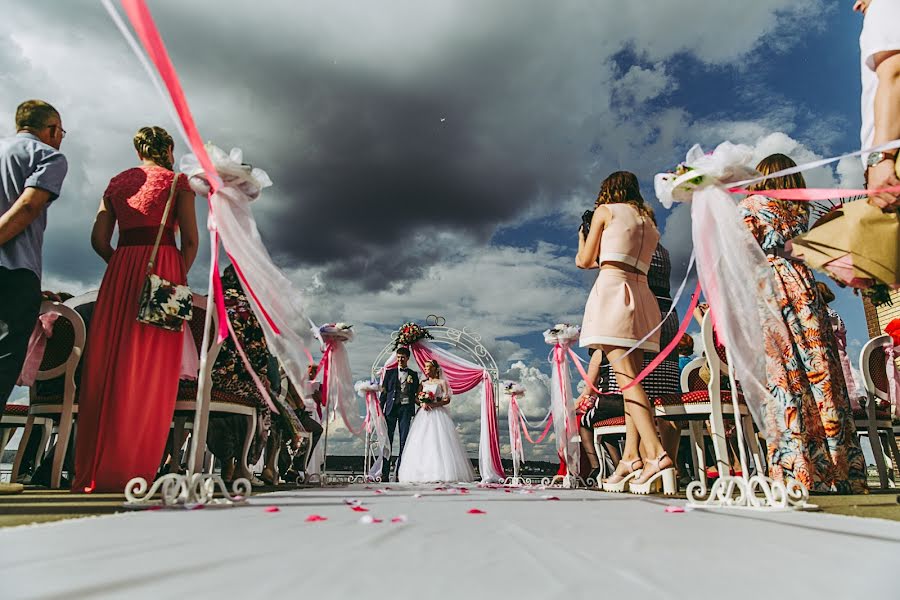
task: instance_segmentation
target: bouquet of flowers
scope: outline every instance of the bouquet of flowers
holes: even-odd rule
[[[510,395],[514,394],[520,396],[525,393],[525,387],[521,384],[517,382],[512,381],[508,381],[504,383],[503,389],[505,394]]]
[[[429,404],[435,402],[436,398],[434,392],[428,391],[420,391],[417,396],[418,401],[423,404]]]
[[[571,343],[579,339],[581,330],[580,326],[561,323],[545,331],[543,335],[546,343],[554,345],[558,343]]]
[[[395,339],[393,347],[395,350],[401,346],[409,346],[422,339],[434,339],[428,330],[413,322],[407,322],[401,326]]]
[[[322,337],[330,337],[346,341],[349,341],[353,339],[352,325],[341,322],[336,323],[328,323],[323,325],[318,329]]]

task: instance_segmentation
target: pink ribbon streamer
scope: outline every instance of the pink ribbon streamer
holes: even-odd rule
[[[518,416],[520,420],[521,428],[525,438],[533,445],[539,444],[543,442],[550,432],[553,421],[552,415],[550,416],[546,425],[543,431],[536,440],[531,438],[528,432],[525,420],[520,410],[519,411]]]
[[[882,346],[885,354],[885,362],[887,385],[887,389],[889,401],[894,405],[894,414],[900,418],[900,377],[897,370],[896,361],[897,357],[896,352],[896,347],[892,339],[887,339]]]
[[[677,347],[680,341],[687,329],[693,317],[693,313],[698,303],[701,292],[700,284],[698,283],[692,296],[689,306],[676,334],[672,340],[631,382],[621,387],[621,391],[624,392],[641,382],[645,378],[665,360]]]
[[[801,188],[755,191],[744,188],[729,188],[728,192],[746,195],[753,195],[760,194],[770,198],[781,200],[806,201],[808,202],[877,194],[882,193],[900,193],[900,186],[892,186],[873,190],[861,189],[821,188]]]
[[[320,369],[322,373],[322,384],[321,388],[322,404],[325,408],[325,414],[327,419],[329,414],[328,405],[328,390],[332,360],[335,345],[334,341],[329,340],[326,344],[320,364]],[[369,406],[367,397],[366,408],[366,413],[363,424],[358,431],[351,428],[350,421],[347,417],[343,403],[339,399],[336,403],[336,408],[340,413],[345,425],[350,433],[355,436],[361,436],[366,430],[369,419]],[[320,413],[321,419],[321,408]]]
[[[45,353],[47,340],[52,337],[55,322],[60,314],[56,312],[47,312],[39,316],[29,340],[24,363],[17,382],[21,386],[33,386]]]

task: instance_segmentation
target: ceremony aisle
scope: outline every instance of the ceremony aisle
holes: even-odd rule
[[[4,598],[91,598],[226,597],[389,598],[581,598],[585,597],[674,598],[758,598],[773,595],[795,598],[889,597],[900,540],[900,523],[813,513],[767,514],[744,512],[666,512],[668,506],[683,506],[684,501],[573,490],[515,490],[425,486],[419,487],[358,485],[341,488],[307,489],[254,496],[247,507],[147,511],[0,530],[0,576]],[[785,565],[803,577],[773,577],[772,565]]]

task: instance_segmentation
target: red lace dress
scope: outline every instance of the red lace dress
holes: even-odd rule
[[[139,298],[145,278],[146,268],[175,173],[161,167],[138,167],[124,171],[112,179],[104,195],[117,220],[119,239],[102,281],[89,329],[79,400],[75,474],[72,489],[77,492],[107,491],[120,492],[131,478],[140,476],[152,482],[162,458],[176,401],[183,346],[182,334],[136,322]],[[175,244],[175,212],[173,204],[157,255],[155,273],[176,284],[186,284],[186,271],[182,256]],[[191,191],[186,178],[181,174],[175,190]]]

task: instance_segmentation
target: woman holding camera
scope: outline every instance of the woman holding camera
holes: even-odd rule
[[[601,351],[592,353],[587,379],[596,382],[604,353],[612,366],[624,397],[626,424],[626,440],[622,458],[612,475],[602,483],[605,491],[623,491],[628,484],[632,493],[647,493],[662,486],[666,494],[676,492],[676,480],[673,462],[663,448],[655,426],[653,408],[643,387],[638,383],[626,389],[636,376],[643,361],[644,351],[659,352],[660,332],[649,333],[660,323],[661,314],[655,297],[649,286],[646,274],[660,238],[654,222],[652,211],[641,195],[637,178],[633,173],[621,171],[612,174],[603,181],[589,228],[580,229],[576,265],[583,269],[599,268],[598,276],[586,304],[579,345]],[[651,458],[642,462],[639,450],[642,446]],[[637,348],[626,356],[631,347]]]

